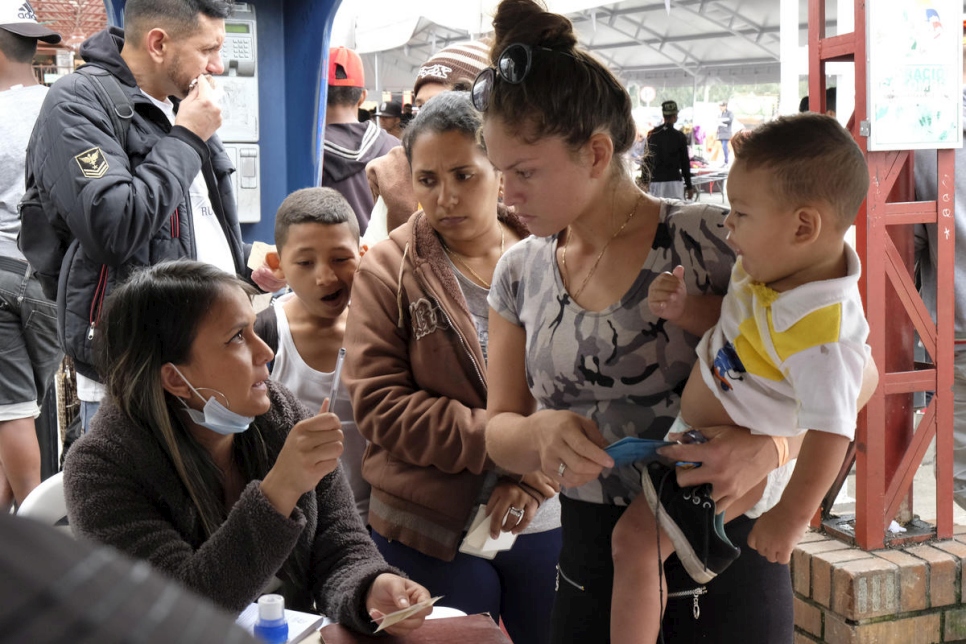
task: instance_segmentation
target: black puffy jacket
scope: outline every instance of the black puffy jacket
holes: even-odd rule
[[[123,30],[111,27],[92,36],[80,46],[83,59],[113,73],[132,100],[135,112],[127,133],[126,149],[122,150],[111,121],[91,84],[95,81],[81,74],[71,74],[57,81],[49,91],[33,131],[27,151],[27,172],[34,174],[44,209],[64,219],[74,239],[64,257],[57,294],[59,332],[64,350],[73,357],[79,374],[100,380],[93,366],[91,347],[105,296],[135,269],[173,259],[198,257],[188,189],[200,170],[204,175],[214,211],[224,230],[239,275],[246,275],[247,248],[242,241],[230,178],[234,170],[221,142],[215,135],[206,142],[184,127],[172,126],[164,114],[137,86],[134,76],[120,55],[124,40]]]

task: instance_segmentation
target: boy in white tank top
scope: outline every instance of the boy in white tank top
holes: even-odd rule
[[[307,188],[292,193],[282,203],[276,216],[275,233],[277,256],[268,259],[276,278],[286,281],[291,292],[277,299],[272,307],[259,314],[255,330],[276,351],[270,377],[289,389],[315,414],[331,391],[338,352],[342,347],[352,283],[360,258],[360,236],[357,218],[347,201],[337,191],[327,188]],[[343,469],[349,481],[363,525],[367,523],[370,489],[360,473],[366,442],[355,425],[350,398],[342,384],[328,410],[340,417],[344,436],[344,452],[341,459]]]

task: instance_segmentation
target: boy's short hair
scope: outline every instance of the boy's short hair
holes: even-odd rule
[[[778,198],[788,201],[791,207],[798,207],[821,200],[833,207],[837,225],[843,230],[853,223],[858,210],[868,193],[869,183],[868,167],[863,153],[848,131],[833,118],[822,114],[807,112],[790,116],[783,116],[759,126],[750,132],[735,153],[736,159],[744,162],[749,169],[766,169],[773,173],[775,180],[773,188]]]
[[[277,211],[274,233],[277,250],[281,253],[288,240],[289,227],[298,224],[311,223],[329,225],[347,224],[358,244],[360,233],[358,220],[352,208],[343,196],[332,188],[315,187],[297,190],[286,197]]]
[[[8,60],[15,63],[28,64],[32,62],[37,50],[37,39],[26,37],[12,33],[4,29],[0,28],[0,50]]]

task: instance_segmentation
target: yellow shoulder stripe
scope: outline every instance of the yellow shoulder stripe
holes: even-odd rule
[[[794,354],[819,345],[837,342],[840,338],[842,311],[842,304],[839,302],[812,312],[802,318],[786,331],[781,333],[776,332],[773,328],[770,309],[768,313],[768,321],[774,347],[782,362]]]
[[[733,342],[735,350],[746,372],[759,377],[775,381],[783,380],[783,374],[778,369],[768,354],[753,318],[748,318],[739,325],[739,334]]]
[[[779,358],[782,362],[797,353],[822,344],[837,342],[840,336],[842,309],[841,303],[835,303],[806,315],[786,331],[778,333],[773,327],[771,309],[767,311],[768,325],[772,343]],[[753,375],[775,381],[782,380],[784,376],[770,356],[761,337],[754,319],[748,318],[739,325],[739,334],[734,343],[735,350],[746,371]]]

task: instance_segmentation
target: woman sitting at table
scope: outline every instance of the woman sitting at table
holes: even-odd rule
[[[323,409],[313,417],[287,390],[268,378],[272,351],[254,334],[251,289],[235,277],[208,265],[189,260],[156,265],[135,274],[107,299],[95,343],[99,368],[109,393],[92,423],[92,430],[72,447],[65,464],[65,488],[69,521],[75,533],[138,557],[229,610],[240,612],[277,576],[288,608],[319,612],[359,632],[373,632],[372,619],[429,598],[428,591],[386,564],[363,528],[338,461],[343,448],[339,418]],[[402,635],[420,626],[428,608],[387,630]]]

